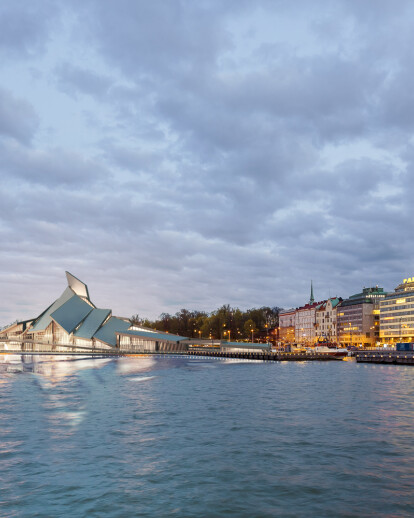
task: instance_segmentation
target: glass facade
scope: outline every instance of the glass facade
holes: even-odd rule
[[[337,318],[338,340],[342,345],[373,347],[379,342],[380,338],[379,328],[380,324],[379,315],[379,309],[381,301],[385,299],[386,295],[383,288],[376,287],[364,288],[361,293],[354,295],[343,301],[338,309]]]
[[[380,303],[380,336],[382,341],[393,343],[401,341],[410,342],[414,341],[414,282],[411,278],[406,280],[395,289],[395,293],[389,295]]]

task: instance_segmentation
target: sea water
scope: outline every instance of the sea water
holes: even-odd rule
[[[350,362],[266,362],[184,357],[84,358],[1,355],[0,360],[0,517],[83,517],[163,517],[341,517],[414,516],[414,368],[409,366],[367,365]]]

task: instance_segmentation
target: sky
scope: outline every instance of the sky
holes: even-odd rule
[[[265,306],[296,307],[309,301],[311,279],[316,300],[359,293],[363,286],[378,285],[391,292],[404,278],[413,275],[414,57],[412,38],[414,3],[409,0],[293,0],[116,0],[1,0],[0,11],[0,325],[36,316],[66,288],[65,269],[86,283],[95,305],[112,309],[115,315],[156,318],[163,312],[174,313],[182,308],[211,312],[224,304],[243,309]]]

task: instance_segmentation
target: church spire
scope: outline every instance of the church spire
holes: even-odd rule
[[[314,302],[313,286],[312,279],[311,281],[311,287],[310,302],[308,303],[313,304]]]

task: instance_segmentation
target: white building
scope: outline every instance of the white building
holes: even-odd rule
[[[331,298],[317,305],[315,315],[316,315],[315,336],[317,341],[322,341],[337,342],[338,337],[337,334],[337,308],[342,299],[338,298]]]
[[[297,308],[295,314],[295,340],[298,344],[305,345],[310,345],[315,342],[316,314],[316,308],[321,303],[313,303],[311,304],[307,304],[304,306]]]

